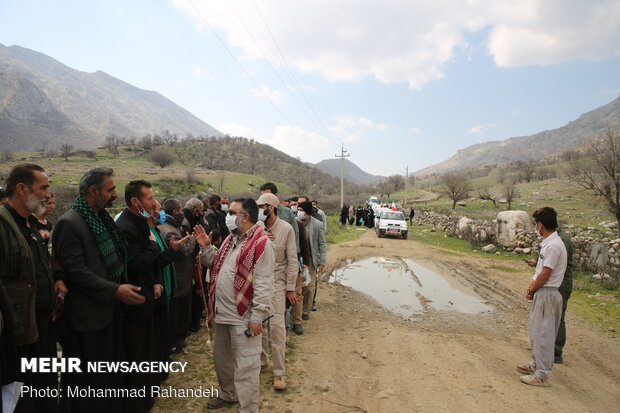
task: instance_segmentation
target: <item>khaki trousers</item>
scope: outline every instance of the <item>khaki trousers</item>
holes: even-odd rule
[[[266,366],[269,361],[269,355],[268,351],[269,345],[269,337],[271,341],[273,364],[273,373],[274,377],[285,375],[285,360],[286,338],[285,312],[286,308],[286,290],[274,292],[271,305],[271,313],[273,317],[267,322],[263,323],[261,365]],[[269,322],[269,332],[267,335],[267,326]]]
[[[303,298],[302,294],[303,286],[303,282],[301,274],[298,274],[296,281],[296,285],[295,289],[297,298],[296,304],[294,306],[291,313],[292,323],[295,324],[301,324],[302,320],[303,306]]]
[[[238,411],[242,413],[259,412],[259,382],[261,345],[262,335],[248,338],[244,333],[248,326],[241,325],[215,324],[214,362],[220,388],[219,397],[228,401],[239,401]]]
[[[316,286],[316,280],[317,274],[315,269],[310,265],[309,271],[311,278],[310,282],[306,287],[306,292],[303,298],[303,314],[310,314],[314,299],[315,292]]]

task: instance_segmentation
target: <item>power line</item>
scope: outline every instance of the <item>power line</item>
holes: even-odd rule
[[[213,27],[204,16],[196,6],[192,0],[188,0],[196,12],[202,19],[212,32],[220,43],[225,49],[228,53],[233,59],[239,67],[252,82],[256,87],[259,92],[267,99],[274,108],[283,118],[288,124],[293,125],[293,122],[289,120],[287,116],[277,107],[270,97],[266,94],[247,70],[243,66],[221,38]]]
[[[303,111],[307,118],[319,128],[320,131],[321,125],[316,123],[316,122],[310,115],[305,108],[299,101],[296,95],[293,93],[276,68],[261,46],[252,32],[241,17],[233,5],[230,0],[227,1],[229,5],[247,32],[250,36],[260,52],[265,59],[269,64],[273,71],[276,75],[289,94],[302,111]],[[324,134],[327,131],[323,131]]]
[[[325,131],[327,131],[327,128],[318,115],[311,104],[302,88],[294,74],[286,58],[272,33],[255,1],[252,0],[255,7],[259,16],[269,35],[284,63],[287,70],[289,76],[293,81],[299,92],[314,115]]]

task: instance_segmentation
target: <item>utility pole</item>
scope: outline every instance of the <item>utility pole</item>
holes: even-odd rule
[[[341,210],[344,205],[344,158],[349,157],[350,155],[344,148],[343,144],[341,148],[341,153],[340,155],[336,154],[335,156],[336,158],[340,158],[340,179],[341,183],[340,194],[340,206]]]
[[[408,191],[408,164],[406,167],[405,186],[405,197],[403,205],[403,209],[406,208]]]

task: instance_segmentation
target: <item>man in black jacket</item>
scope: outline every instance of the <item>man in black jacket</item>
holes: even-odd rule
[[[31,214],[44,212],[44,202],[51,197],[49,181],[45,171],[37,164],[19,164],[12,169],[7,180],[7,188],[8,202],[0,207],[0,276],[12,308],[13,332],[18,358],[48,357],[56,358],[55,333],[51,318],[56,292],[61,290],[66,291],[64,281],[54,282],[48,251],[35,227],[36,218]],[[46,411],[52,413],[58,411],[57,400],[53,397],[33,397],[27,392],[21,396],[15,411],[20,412]],[[41,389],[49,388],[55,389],[57,385],[56,375],[52,373],[20,372],[18,380],[25,384],[24,388]]]
[[[150,231],[147,220],[155,211],[156,204],[152,187],[148,181],[140,180],[135,180],[128,183],[125,189],[125,200],[127,207],[118,218],[117,223],[127,243],[130,259],[128,263],[128,278],[129,282],[140,287],[140,294],[144,296],[145,302],[138,306],[130,307],[125,315],[124,330],[128,361],[157,361],[157,352],[154,319],[154,310],[155,300],[159,298],[163,291],[163,280],[160,268],[159,258],[161,251],[155,237]],[[134,373],[127,376],[127,386],[131,389],[149,388],[159,384],[159,375],[150,373]],[[146,398],[130,398],[126,400],[125,411],[135,413],[148,412],[153,404],[153,399],[148,391]]]
[[[80,181],[79,194],[72,207],[62,215],[57,224],[52,237],[53,256],[62,268],[70,292],[67,295],[63,312],[68,328],[67,344],[63,350],[63,357],[78,357],[83,365],[91,361],[121,361],[125,357],[121,321],[122,305],[141,305],[146,299],[139,293],[140,287],[127,283],[127,247],[123,237],[106,210],[117,197],[112,168],[96,168],[87,172]],[[85,373],[63,373],[61,382],[66,394],[67,386],[78,386],[82,388],[122,388],[124,384],[122,375]],[[115,398],[74,398],[62,397],[60,406],[64,412],[97,412],[120,411],[121,401]]]

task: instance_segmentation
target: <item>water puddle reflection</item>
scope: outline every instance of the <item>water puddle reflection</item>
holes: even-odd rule
[[[472,290],[463,285],[452,277],[434,272],[411,259],[403,259],[371,257],[348,264],[343,268],[334,271],[330,278],[329,282],[336,282],[354,289],[370,296],[390,311],[406,317],[422,313],[427,309],[432,309],[440,311],[454,311],[466,314],[479,314],[491,312],[494,308],[486,303]]]

